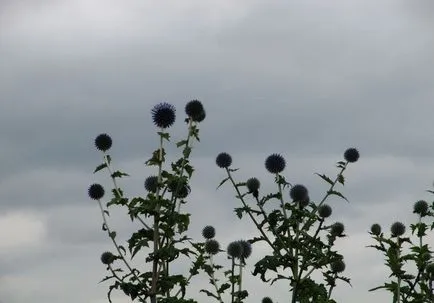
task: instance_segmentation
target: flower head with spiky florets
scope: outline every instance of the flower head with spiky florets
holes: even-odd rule
[[[228,244],[227,251],[228,255],[233,258],[241,258],[243,254],[243,248],[242,244],[238,241],[235,241]]]
[[[417,201],[414,205],[414,208],[413,213],[419,214],[422,217],[426,216],[426,215],[428,211],[428,203],[426,201],[422,200],[419,200],[421,201]]]
[[[207,226],[205,226],[202,231],[202,236],[206,239],[211,239],[215,237],[216,232],[214,227],[209,225]]]
[[[232,163],[232,158],[228,153],[222,152],[216,158],[216,163],[218,167],[223,168],[229,168]]]
[[[246,259],[251,255],[252,251],[252,247],[250,242],[244,240],[240,240],[238,241],[242,247],[242,258]]]
[[[220,246],[219,242],[213,239],[210,239],[205,242],[205,250],[208,254],[213,255],[217,254],[220,250]]]
[[[88,190],[88,194],[90,198],[94,200],[98,200],[102,198],[104,196],[105,192],[103,186],[99,184],[93,184],[89,186]]]
[[[176,117],[176,111],[174,106],[168,103],[164,102],[156,105],[155,105],[151,111],[154,124],[158,127],[163,128],[167,128],[171,126],[172,126],[175,121]]]
[[[329,205],[325,204],[324,204],[320,206],[319,205],[318,211],[318,215],[322,218],[326,218],[330,217],[332,213],[332,209]]]
[[[374,235],[379,236],[381,233],[381,226],[378,224],[376,223],[372,225],[371,228],[371,233]]]
[[[146,178],[144,184],[145,189],[149,192],[156,192],[158,187],[158,176],[150,176]]]
[[[355,148],[348,148],[344,153],[344,159],[349,162],[352,163],[356,162],[359,158],[360,156],[359,151]]]
[[[111,264],[115,260],[115,256],[110,252],[104,252],[101,256],[100,258],[102,263],[107,265]]]
[[[187,104],[185,108],[185,111],[188,117],[189,117],[193,120],[191,121],[200,122],[205,118],[205,112],[204,108],[202,104],[199,100],[192,100],[187,103]]]
[[[293,200],[294,201],[301,201],[305,200],[308,196],[308,192],[307,188],[303,185],[299,184],[295,185],[290,189],[290,196]]]
[[[280,154],[276,154],[276,153],[269,156],[268,156],[265,162],[265,166],[267,170],[271,173],[276,174],[280,173],[284,170],[286,166],[286,162],[284,158]]]
[[[254,178],[249,178],[246,182],[246,186],[249,192],[254,192],[259,190],[260,186],[260,181],[256,178],[252,177]]]
[[[269,297],[264,297],[261,302],[262,303],[273,303],[272,299]]]
[[[404,224],[400,222],[396,222],[391,225],[391,231],[392,237],[397,237],[402,236],[405,232],[406,228]]]
[[[344,261],[340,260],[336,260],[330,264],[331,270],[336,273],[340,273],[344,271],[346,266],[345,265]]]
[[[101,134],[96,137],[94,142],[97,149],[104,152],[110,149],[112,145],[112,140],[110,136],[104,133],[102,134]]]
[[[344,227],[343,223],[339,222],[335,222],[331,227],[330,233],[334,236],[340,236],[342,235],[344,231]]]

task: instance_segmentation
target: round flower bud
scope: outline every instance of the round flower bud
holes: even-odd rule
[[[349,162],[351,163],[355,162],[359,159],[360,155],[358,150],[354,148],[348,148],[344,153],[344,159]]]
[[[225,152],[221,153],[216,157],[216,163],[218,167],[223,168],[228,168],[232,164],[232,160],[231,156],[227,153],[223,153]]]
[[[345,263],[341,260],[336,260],[330,264],[331,268],[332,271],[336,273],[340,273],[344,271],[345,269]]]
[[[400,222],[396,222],[391,225],[391,229],[392,237],[397,237],[402,236],[405,232],[406,228],[404,224]]]
[[[210,239],[205,242],[205,250],[208,254],[213,255],[217,254],[219,251],[220,247],[219,242],[213,239]]]
[[[104,152],[110,149],[112,145],[112,140],[110,136],[104,133],[97,136],[94,142],[97,149]]]
[[[250,242],[244,240],[240,240],[239,243],[241,244],[242,248],[242,256],[245,260],[246,259],[250,256],[252,252],[252,247]]]
[[[256,178],[251,178],[247,180],[246,185],[249,191],[249,192],[253,192],[258,191],[260,187],[260,183],[258,179]]]
[[[414,209],[413,213],[419,214],[422,217],[426,215],[428,211],[428,203],[426,201],[422,200],[418,201],[414,204]]]
[[[318,209],[318,213],[321,218],[326,218],[330,217],[332,213],[332,209],[329,205],[325,204],[322,204]]]
[[[206,239],[211,239],[215,237],[216,232],[214,227],[207,225],[209,226],[205,226],[202,231],[202,236]]]
[[[371,233],[377,236],[379,236],[381,233],[381,226],[378,224],[373,224],[371,227]]]
[[[308,196],[308,192],[307,188],[303,185],[297,184],[298,185],[294,185],[290,190],[290,196],[293,200],[294,201],[300,201],[305,200]]]
[[[299,204],[301,208],[303,208],[309,205],[310,201],[310,200],[309,196],[306,196],[306,198],[302,200],[299,201]]]
[[[158,127],[163,128],[167,128],[171,126],[175,121],[176,115],[176,111],[174,106],[170,104],[164,102],[156,105],[154,107],[151,111],[154,124]]]
[[[342,235],[344,231],[344,227],[343,223],[339,222],[335,222],[331,227],[331,229],[330,233],[334,236],[340,236]]]
[[[100,257],[102,263],[107,265],[112,264],[115,259],[115,256],[110,252],[105,252],[101,255],[101,259]]]
[[[265,162],[265,166],[267,170],[271,173],[276,174],[281,172],[285,169],[286,163],[285,159],[279,154],[273,154],[269,156],[268,156]]]
[[[98,200],[102,198],[103,197],[105,192],[103,186],[102,186],[99,184],[92,184],[88,189],[88,194],[90,198],[94,200]]]
[[[241,258],[241,257],[243,253],[243,248],[242,244],[238,241],[234,241],[229,244],[227,248],[227,252],[230,257],[237,258]]]
[[[265,297],[263,298],[261,303],[273,303],[272,299],[269,297]]]
[[[187,115],[188,116],[194,121],[199,122],[201,122],[197,120],[201,120],[202,121],[204,117],[204,108],[202,104],[199,100],[192,100],[188,102],[185,108],[185,111]]]
[[[144,184],[145,189],[150,192],[156,192],[158,187],[158,177],[156,176],[150,176],[146,178]]]

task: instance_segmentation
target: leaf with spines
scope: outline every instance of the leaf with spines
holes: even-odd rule
[[[331,185],[333,185],[334,184],[332,180],[327,176],[324,174],[314,173],[320,177],[325,181]]]

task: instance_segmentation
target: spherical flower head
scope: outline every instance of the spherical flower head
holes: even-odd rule
[[[426,201],[422,200],[418,201],[414,204],[414,209],[413,213],[419,214],[422,217],[426,215],[428,211],[428,203]]]
[[[381,226],[378,224],[376,223],[372,225],[371,228],[371,233],[376,236],[379,236],[381,233]]]
[[[243,248],[242,244],[238,241],[234,241],[229,244],[227,248],[227,252],[230,257],[237,258],[241,258],[241,257],[243,254]]]
[[[188,102],[185,108],[185,111],[187,115],[188,116],[194,121],[199,122],[201,122],[197,120],[201,120],[202,121],[204,117],[204,108],[202,104],[199,100],[192,100]]]
[[[211,239],[215,237],[216,232],[214,227],[207,225],[209,226],[205,226],[202,231],[202,236],[206,239]]]
[[[302,200],[299,201],[299,204],[301,208],[303,208],[309,205],[310,201],[310,197],[308,196],[306,196],[306,198]]]
[[[308,192],[307,188],[304,185],[298,184],[292,187],[290,191],[290,196],[293,200],[294,201],[301,201],[305,200],[308,196]]]
[[[332,271],[336,273],[340,273],[344,271],[346,266],[345,267],[345,263],[341,260],[336,260],[330,264],[331,268]]]
[[[112,264],[115,259],[115,256],[110,252],[105,252],[101,255],[101,259],[100,257],[102,263],[107,265]]]
[[[205,250],[208,254],[213,255],[217,254],[219,252],[220,248],[219,242],[213,239],[210,239],[205,242]]]
[[[167,128],[171,126],[175,121],[176,115],[176,111],[174,106],[165,102],[155,105],[154,107],[151,111],[154,124],[158,127],[163,128]]]
[[[318,209],[318,213],[321,218],[326,218],[330,217],[332,213],[332,209],[329,205],[325,204],[322,204]]]
[[[237,241],[241,244],[242,248],[242,256],[245,260],[246,259],[250,256],[252,252],[252,247],[250,242],[243,240],[239,240],[241,241]]]
[[[222,152],[216,158],[216,163],[218,167],[223,168],[229,168],[232,163],[232,158],[228,153]]]
[[[267,170],[271,173],[276,174],[280,173],[284,170],[286,166],[286,162],[284,158],[279,154],[273,154],[269,156],[268,156],[265,162],[265,166]]]
[[[88,190],[88,194],[90,198],[94,200],[98,200],[102,198],[103,197],[105,192],[103,186],[102,186],[99,184],[93,184],[89,186]]]
[[[356,162],[359,158],[360,156],[359,151],[355,148],[348,148],[344,153],[344,159],[349,162],[352,163]]]
[[[330,233],[334,236],[340,236],[342,235],[344,231],[344,227],[343,223],[339,222],[335,222],[331,227]]]
[[[94,142],[97,149],[104,152],[110,149],[112,145],[112,140],[110,136],[104,133],[97,136]]]
[[[206,118],[206,112],[204,109],[199,116],[197,116],[195,121],[200,123],[201,122]]]
[[[168,189],[173,193],[177,192],[176,193],[176,198],[178,198],[182,199],[187,197],[191,190],[187,183],[180,180],[175,179],[170,182],[169,181]]]
[[[254,192],[259,190],[260,186],[260,181],[256,178],[252,177],[254,178],[249,178],[246,183],[247,188],[249,191],[250,192]]]
[[[144,184],[145,189],[149,192],[156,192],[158,187],[158,177],[156,176],[150,176],[146,178]]]
[[[405,232],[406,228],[404,224],[400,222],[396,222],[391,225],[391,229],[392,237],[397,237],[402,236]]]
[[[272,299],[269,297],[264,297],[261,302],[262,303],[273,303]]]

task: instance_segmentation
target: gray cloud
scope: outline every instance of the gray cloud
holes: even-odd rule
[[[228,186],[214,190],[225,174],[214,165],[215,156],[222,151],[232,153],[239,180],[254,176],[260,177],[264,192],[274,190],[271,179],[263,168],[264,157],[275,152],[282,153],[288,161],[287,175],[290,181],[308,185],[313,199],[320,199],[326,187],[313,172],[335,174],[334,163],[342,158],[343,151],[350,146],[359,147],[362,160],[349,168],[343,193],[351,200],[350,204],[332,198],[333,219],[345,222],[349,236],[340,243],[354,287],[339,286],[335,295],[342,301],[388,300],[387,294],[366,292],[387,277],[381,256],[363,247],[370,241],[366,231],[373,222],[381,222],[385,230],[395,220],[412,222],[411,206],[417,199],[428,198],[423,191],[431,186],[434,150],[427,139],[434,136],[431,124],[434,41],[428,1],[409,4],[405,2],[333,1],[326,5],[316,1],[279,1],[272,4],[261,1],[245,1],[207,5],[193,1],[168,5],[154,2],[132,1],[127,3],[77,1],[39,1],[1,2],[0,7],[0,97],[2,104],[0,115],[0,201],[0,222],[11,222],[11,230],[18,228],[24,213],[33,212],[46,231],[36,242],[27,242],[1,253],[0,300],[19,303],[31,300],[50,302],[104,302],[106,286],[96,284],[105,274],[99,258],[102,251],[111,249],[109,240],[103,235],[97,206],[86,195],[87,186],[99,181],[109,189],[110,181],[104,174],[92,175],[93,168],[102,160],[92,145],[95,136],[104,131],[113,136],[114,144],[111,152],[116,167],[131,173],[131,178],[121,182],[130,195],[143,194],[143,179],[154,172],[142,164],[157,145],[156,131],[150,119],[150,108],[163,100],[176,105],[178,117],[172,141],[185,137],[183,106],[189,99],[203,100],[208,116],[201,126],[201,142],[195,145],[192,159],[197,171],[192,183],[191,201],[185,209],[192,212],[192,236],[199,240],[201,228],[207,224],[215,225],[223,243],[254,234],[253,226],[247,221],[239,221],[233,213],[234,193]],[[113,223],[121,239],[125,239],[134,227],[122,211],[113,211]],[[286,293],[278,293],[253,279],[246,282],[248,286],[283,301]],[[257,247],[251,263],[266,249]],[[197,280],[195,289],[206,282]],[[172,145],[170,155],[177,150]]]

